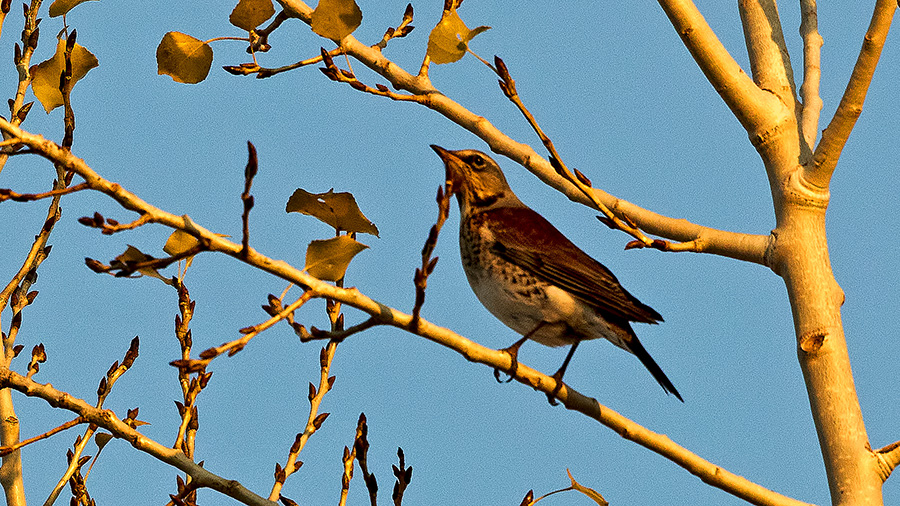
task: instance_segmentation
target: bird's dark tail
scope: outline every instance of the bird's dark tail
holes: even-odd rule
[[[640,342],[629,325],[625,329],[630,334],[630,338],[626,343],[628,350],[634,354],[662,387],[665,392],[673,395],[682,402],[684,401],[680,394],[662,370],[646,350]]]

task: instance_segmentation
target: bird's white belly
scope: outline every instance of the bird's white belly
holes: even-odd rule
[[[567,322],[578,321],[582,313],[582,304],[568,293],[554,286],[523,276],[518,267],[506,265],[504,272],[506,276],[492,276],[483,269],[471,268],[466,272],[469,283],[480,302],[496,317],[506,325],[523,336],[530,333],[529,338],[547,346],[561,346],[570,344],[586,337],[602,337],[598,335],[576,336]]]

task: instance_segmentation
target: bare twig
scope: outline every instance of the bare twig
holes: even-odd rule
[[[392,499],[395,506],[401,506],[403,495],[411,480],[412,472],[412,466],[407,467],[405,463],[405,456],[402,448],[398,448],[397,454],[398,456],[398,466],[391,466],[396,480],[392,493]]]
[[[297,435],[289,453],[288,459],[284,468],[277,464],[275,482],[268,499],[275,502],[280,496],[280,492],[287,477],[298,470],[303,463],[296,459],[311,436],[320,428],[330,413],[319,413],[319,407],[326,394],[333,388],[335,377],[330,375],[330,368],[338,345],[338,341],[330,341],[320,352],[320,379],[318,389],[310,382],[309,387],[309,396],[310,408],[307,422],[303,432]]]
[[[371,506],[377,506],[377,497],[378,487],[376,477],[369,470],[367,456],[368,458],[369,443],[367,439],[367,434],[368,428],[365,415],[361,412],[358,422],[357,438],[354,442],[354,447],[356,454],[356,458],[363,476],[369,496]]]
[[[250,211],[254,205],[254,198],[250,193],[253,179],[257,173],[258,169],[258,163],[256,150],[253,144],[248,141],[248,159],[245,171],[245,180],[244,191],[240,197],[243,203],[242,224],[242,254],[246,254],[249,247],[249,215]]]
[[[157,258],[145,255],[146,259],[138,261],[128,260],[114,260],[109,266],[93,259],[87,258],[85,260],[86,265],[95,272],[100,273],[107,273],[119,277],[130,277],[136,272],[150,269],[154,270],[164,268],[180,260],[194,256],[199,253],[208,250],[207,246],[201,243],[179,253],[167,257]]]
[[[196,400],[200,393],[209,383],[212,373],[200,371],[194,377],[186,369],[178,368],[179,383],[182,390],[182,402],[175,401],[181,420],[173,448],[180,449],[188,459],[194,460],[195,439],[199,424],[198,408],[196,404]],[[192,337],[189,324],[192,318],[195,306],[195,301],[191,300],[188,289],[179,278],[173,278],[173,285],[178,293],[179,314],[175,319],[175,332],[181,348],[183,360],[189,360],[192,348]],[[190,476],[186,475],[184,479],[179,476],[177,480],[177,498],[184,504],[196,504],[196,489]]]
[[[300,337],[302,342],[307,342],[315,340],[328,340],[340,342],[351,336],[379,325],[384,325],[385,323],[377,318],[372,317],[360,323],[339,331],[325,331],[313,327],[308,331],[301,325],[297,324],[294,329]]]
[[[381,41],[380,41],[371,47],[381,50],[385,49],[389,41],[395,38],[399,38],[404,37],[410,33],[415,27],[410,24],[413,20],[413,8],[411,4],[407,4],[401,23],[397,28],[390,27],[386,31]]]
[[[388,87],[382,84],[377,84],[373,87],[367,85],[358,80],[355,75],[351,70],[344,70],[337,67],[328,52],[323,47],[321,50],[322,58],[325,68],[319,68],[328,78],[334,81],[346,83],[356,90],[375,95],[387,97],[396,101],[407,101],[421,103],[425,103],[428,99],[424,96],[413,94],[404,94],[391,91]]]
[[[80,417],[76,417],[76,418],[37,436],[21,441],[13,445],[0,447],[0,455],[6,455],[27,445],[50,437],[58,433],[83,423],[87,421]]]
[[[604,223],[613,228],[624,231],[635,238],[641,246],[664,248],[656,246],[658,242],[648,237],[638,228],[634,224],[621,219],[602,203],[592,189],[590,181],[580,172],[570,170],[564,163],[551,139],[544,133],[534,117],[524,104],[518,94],[515,83],[502,59],[495,56],[495,63],[494,67],[482,59],[500,78],[498,82],[504,94],[520,111],[538,136],[550,155],[550,162],[554,167],[558,174],[577,187],[606,217]]]
[[[412,329],[416,326],[419,320],[421,308],[424,303],[428,277],[434,271],[439,257],[432,258],[432,254],[436,245],[440,231],[449,214],[449,204],[453,190],[448,183],[443,186],[439,187],[437,192],[438,216],[436,224],[431,227],[428,237],[422,249],[422,266],[415,269],[414,282],[416,291],[414,307],[412,313]]]
[[[0,189],[0,202],[7,200],[22,202],[32,201],[60,196],[77,192],[89,188],[86,183],[79,183],[79,184],[63,188],[56,188],[50,191],[36,194],[27,193],[23,194],[15,192],[9,189]]]
[[[241,329],[242,337],[222,344],[216,347],[209,348],[200,353],[199,359],[184,358],[170,362],[170,365],[183,369],[188,372],[196,372],[203,371],[212,360],[225,353],[231,356],[241,351],[252,338],[286,318],[315,296],[314,292],[306,291],[299,299],[263,323]]]
[[[62,144],[63,148],[70,150],[73,144],[74,139],[75,121],[74,111],[71,105],[71,91],[74,84],[73,77],[73,70],[71,58],[77,35],[77,30],[73,29],[71,33],[67,36],[64,54],[64,69],[60,77],[59,91],[62,95],[65,114],[64,115],[64,136]]]

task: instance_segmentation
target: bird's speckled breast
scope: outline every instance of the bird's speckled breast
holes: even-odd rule
[[[495,240],[490,225],[485,223],[486,213],[473,213],[462,221],[460,229],[460,248],[463,267],[470,285],[480,302],[496,317],[509,327],[524,336],[545,322],[530,338],[545,345],[558,346],[570,344],[580,339],[572,334],[566,321],[568,315],[561,314],[559,308],[576,304],[568,294],[540,280],[516,265],[502,258],[492,250],[491,246]]]

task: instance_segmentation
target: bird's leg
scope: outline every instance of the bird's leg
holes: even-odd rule
[[[559,404],[554,399],[561,389],[563,376],[577,348],[580,341],[576,340],[572,345],[563,363],[558,371],[552,376],[556,381],[556,385],[551,393],[547,395],[549,403],[554,406]]]
[[[514,379],[518,365],[517,356],[519,348],[536,332],[547,322],[541,321],[530,331],[512,345],[499,351],[505,352],[511,356],[511,365],[507,372],[509,378],[505,381],[500,380],[500,370],[495,368],[494,373],[495,379],[500,383],[506,383],[510,382]]]
[[[500,379],[500,369],[494,369],[494,377],[498,383],[506,383],[510,382],[514,379],[518,365],[517,357],[518,351],[521,346],[529,337],[533,331],[532,331],[509,347],[498,350],[498,351],[505,352],[510,355],[511,361],[511,365],[507,372],[508,379],[504,381]]]

